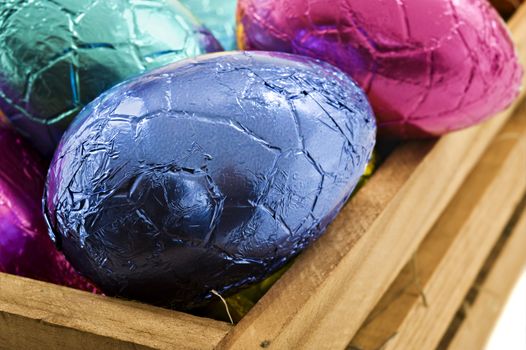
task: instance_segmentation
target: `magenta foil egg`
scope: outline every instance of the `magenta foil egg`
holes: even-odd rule
[[[63,285],[89,291],[96,291],[95,287],[85,279],[76,273],[61,253],[57,251],[47,233],[47,229],[42,210],[41,198],[43,191],[45,175],[45,167],[36,154],[25,141],[11,129],[0,124],[0,149],[1,153],[0,162],[0,272],[9,273]]]
[[[282,51],[315,57],[330,62],[350,74],[367,93],[377,116],[380,137],[397,138],[417,138],[440,135],[478,123],[510,105],[520,90],[522,71],[515,49],[505,24],[486,0],[333,0],[240,0],[238,7],[238,36],[240,47],[245,49]]]

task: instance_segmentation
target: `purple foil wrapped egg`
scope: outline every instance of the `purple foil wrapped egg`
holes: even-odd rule
[[[212,289],[225,296],[269,276],[321,235],[349,197],[364,171],[374,146],[376,127],[373,113],[362,90],[345,74],[333,66],[305,57],[276,53],[230,52],[204,56],[170,65],[112,88],[86,107],[67,131],[56,152],[49,172],[44,198],[50,234],[74,266],[101,287],[105,293],[186,309],[204,304],[213,297]]]
[[[367,93],[377,116],[380,136],[392,138],[416,138],[440,135],[476,124],[508,106],[516,97],[520,88],[522,72],[515,49],[505,25],[496,12],[486,0],[464,0],[460,1],[438,0],[338,0],[328,5],[326,1],[312,0],[240,0],[238,7],[238,35],[240,47],[250,49],[283,51],[315,57],[330,62],[350,74]]]
[[[45,171],[44,165],[28,144],[11,129],[0,125],[0,149],[2,153],[0,160],[0,272],[10,273],[89,291],[97,291],[93,285],[74,271],[63,255],[57,251],[47,233],[46,225],[42,210],[41,197],[44,185]]]

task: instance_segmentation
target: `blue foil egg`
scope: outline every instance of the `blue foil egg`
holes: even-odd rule
[[[180,0],[212,33],[219,41],[225,50],[237,50],[236,29],[236,12],[237,0]]]
[[[349,77],[336,68],[310,58],[278,53],[231,52],[204,56],[170,65],[113,88],[90,104],[82,111],[59,145],[49,172],[44,200],[50,235],[75,267],[102,288],[105,293],[186,309],[203,304],[212,297],[211,290],[226,294],[264,278],[283,265],[319,237],[349,197],[365,169],[375,142],[375,119],[365,95]]]
[[[154,0],[144,1],[108,0],[4,0],[0,6],[0,107],[10,118],[14,126],[32,141],[39,151],[46,156],[51,156],[63,132],[84,106],[112,86],[134,76],[175,61],[209,52],[220,51],[221,47],[214,37],[176,0]]]

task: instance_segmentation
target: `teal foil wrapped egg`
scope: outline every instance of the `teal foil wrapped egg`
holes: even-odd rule
[[[10,118],[14,126],[32,141],[40,152],[47,156],[52,154],[61,136],[72,120],[84,106],[110,87],[126,79],[175,61],[209,52],[220,51],[221,47],[215,38],[177,0],[159,0],[139,1],[117,0],[3,0],[0,9],[0,107]]]
[[[236,33],[236,10],[237,0],[180,0],[206,27],[207,27],[220,42],[225,50],[237,50]]]

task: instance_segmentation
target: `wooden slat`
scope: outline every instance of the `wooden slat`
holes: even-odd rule
[[[504,248],[520,221],[522,215],[525,215],[526,207],[526,195],[517,207],[513,216],[496,244],[487,258],[475,281],[466,295],[461,305],[458,309],[447,330],[444,334],[436,350],[444,350],[448,348],[463,322],[466,317],[466,313],[473,305],[479,293],[480,288],[486,281],[497,260],[499,259]]]
[[[504,247],[494,262],[490,272],[481,286],[477,286],[477,295],[474,302],[466,311],[466,317],[461,324],[450,343],[448,349],[453,350],[478,349],[483,349],[499,317],[516,282],[525,270],[526,264],[526,256],[525,252],[526,242],[526,211],[524,211],[521,218]]]
[[[492,249],[526,191],[526,105],[523,105],[492,143],[487,152],[473,171],[416,252],[414,262],[409,263],[400,274],[375,308],[351,343],[351,348],[363,350],[390,349],[431,349],[436,347]]]
[[[200,318],[181,313],[116,299],[94,295],[84,292],[23,278],[0,273],[0,349],[153,349],[212,349],[227,332],[231,326],[220,322]]]
[[[509,116],[509,111],[480,126],[445,137],[437,143],[412,143],[399,148],[382,167],[379,172],[344,211],[326,235],[308,251],[228,337],[219,346],[247,349],[263,345],[278,348],[298,346],[321,348],[341,348],[352,335],[409,258],[410,251],[414,250],[480,157],[491,140]],[[94,296],[85,293],[11,276],[0,275],[0,347],[23,349],[54,348],[60,347],[69,349],[102,347],[143,349],[148,348],[212,348],[231,327],[225,324],[129,302]],[[526,23],[524,9],[511,25],[522,55],[526,49]],[[378,271],[373,280],[370,271]]]
[[[323,237],[297,259],[294,265],[223,340],[219,345],[218,349],[252,349],[262,345],[266,347],[279,349],[286,348],[341,349],[345,347],[378,301],[406,263],[481,156],[493,138],[511,115],[511,109],[481,125],[445,136],[436,143],[409,143],[396,150],[380,168],[370,181],[342,211]],[[510,26],[524,62],[526,57],[526,7],[523,7],[511,22]]]

